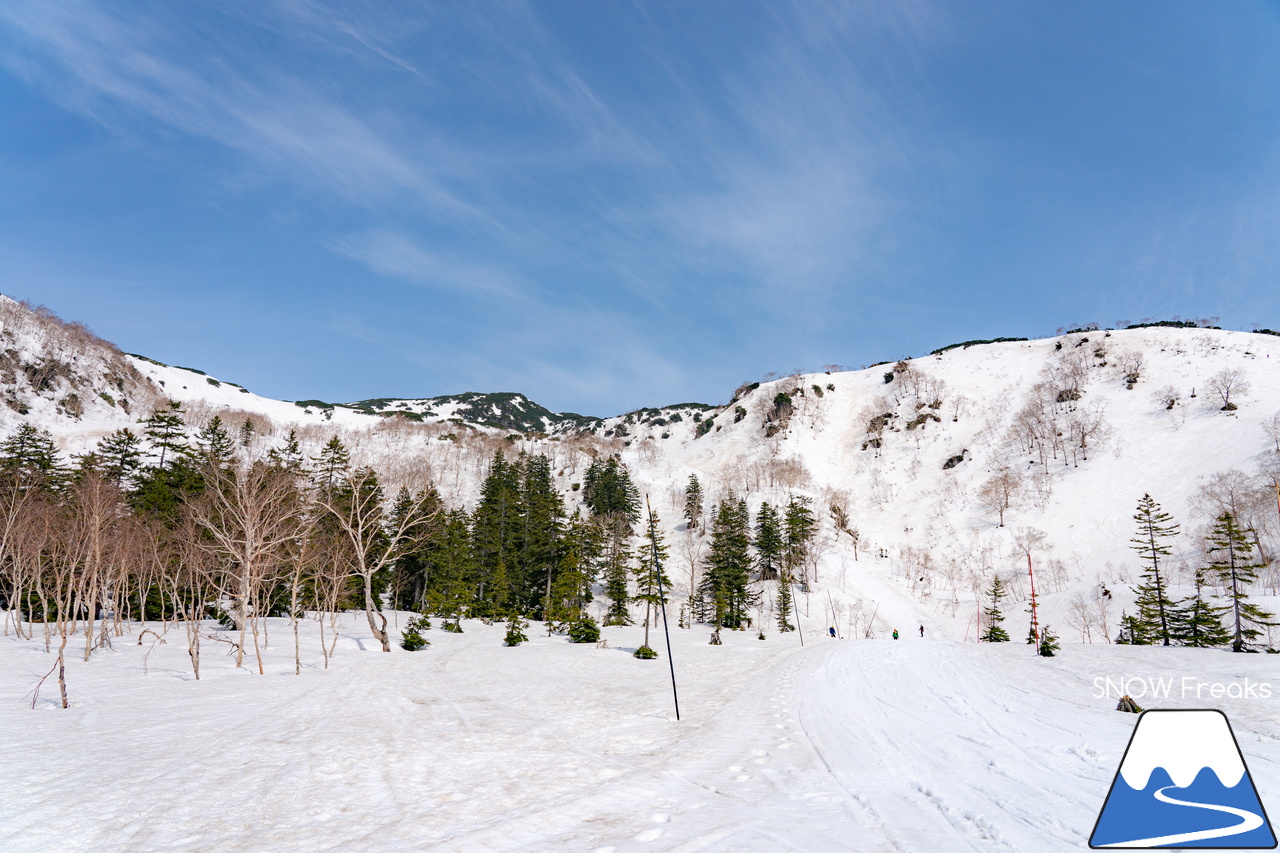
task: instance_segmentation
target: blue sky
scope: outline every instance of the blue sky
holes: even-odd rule
[[[687,400],[722,402],[737,384],[773,372],[881,362],[970,338],[1047,335],[1064,324],[1217,315],[1226,328],[1280,327],[1280,4],[1270,3],[1094,2],[652,2],[426,3],[235,0],[201,3],[37,1],[0,4],[0,291],[49,306],[131,351],[210,372],[272,397],[333,399],[517,390],[552,408],[599,415]]]

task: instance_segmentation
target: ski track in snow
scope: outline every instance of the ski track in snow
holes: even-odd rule
[[[1162,674],[1265,678],[1266,661],[1210,651],[1067,645],[1062,658],[1038,659],[1021,645],[992,646],[916,640],[842,641],[775,635],[764,644],[748,633],[728,633],[724,647],[707,646],[705,630],[673,631],[684,720],[674,722],[667,669],[631,659],[641,629],[606,628],[607,651],[540,636],[515,650],[501,647],[502,627],[467,623],[464,636],[431,631],[429,650],[381,655],[353,617],[347,619],[330,670],[309,665],[295,678],[288,624],[272,619],[266,677],[235,668],[222,643],[205,642],[203,680],[191,679],[181,632],[169,631],[166,645],[138,645],[128,634],[88,662],[69,661],[70,710],[55,708],[56,685],[46,685],[35,711],[24,697],[51,661],[39,643],[0,638],[0,851],[380,851],[385,849],[612,851],[1082,851],[1135,721],[1090,694],[1093,676],[1157,659]],[[1271,703],[1245,700],[1227,708],[1264,798],[1280,784],[1280,733]]]

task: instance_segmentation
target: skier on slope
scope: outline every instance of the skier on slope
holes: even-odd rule
[[[923,639],[925,630],[923,625],[921,625],[919,629],[921,639],[922,637]]]
[[[894,629],[892,633],[892,637],[895,641],[899,638],[899,634],[897,630],[898,629]]]

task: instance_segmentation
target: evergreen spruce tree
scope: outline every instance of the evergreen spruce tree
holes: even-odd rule
[[[1131,541],[1131,546],[1146,564],[1141,574],[1142,582],[1135,588],[1137,616],[1142,623],[1145,634],[1166,646],[1170,645],[1173,631],[1170,618],[1174,605],[1168,596],[1167,579],[1161,574],[1161,559],[1170,556],[1171,550],[1165,541],[1177,535],[1178,526],[1147,493],[1140,499],[1134,519],[1138,527],[1137,534]]]
[[[817,523],[810,508],[811,500],[807,497],[793,497],[789,500],[784,517],[784,537],[783,566],[787,575],[793,582],[798,579],[803,590],[808,590],[810,580],[805,569],[805,559],[809,552],[809,546],[817,530]]]
[[[603,534],[604,543],[601,570],[601,581],[610,603],[603,625],[630,625],[633,621],[627,607],[630,597],[627,583],[632,555],[630,542],[634,534],[634,526],[639,519],[639,496],[627,469],[615,455],[603,462],[594,461],[584,477],[583,499]]]
[[[1209,568],[1216,572],[1224,585],[1229,602],[1233,652],[1245,652],[1250,642],[1263,634],[1259,627],[1275,626],[1274,615],[1249,602],[1246,587],[1255,581],[1260,564],[1251,562],[1253,546],[1230,512],[1221,514],[1206,540],[1206,551],[1211,557]]]
[[[480,499],[472,519],[473,551],[477,574],[473,609],[475,615],[493,617],[508,609],[511,592],[512,567],[519,568],[520,560],[518,548],[522,513],[519,467],[506,460],[502,450],[495,453],[489,472],[482,486]]]
[[[714,621],[714,612],[704,592],[708,589],[705,573],[689,597],[688,604],[689,617],[693,622],[704,623],[710,623]]]
[[[1182,600],[1174,612],[1175,637],[1181,644],[1193,647],[1216,647],[1228,644],[1233,639],[1222,623],[1221,617],[1229,608],[1212,604],[1205,596],[1205,589],[1208,585],[1206,568],[1201,568],[1194,571],[1194,595]]]
[[[1050,628],[1046,624],[1041,631],[1040,643],[1038,650],[1038,655],[1046,657],[1052,657],[1060,649],[1058,638],[1051,632]]]
[[[38,489],[57,490],[66,482],[69,472],[59,456],[52,436],[48,430],[38,429],[28,423],[21,423],[12,436],[0,443],[0,474],[20,489]]]
[[[431,628],[430,622],[425,616],[416,616],[407,622],[402,632],[401,647],[407,651],[417,651],[431,644],[421,634]]]
[[[243,448],[248,448],[252,443],[256,430],[251,419],[246,418],[239,429],[238,434],[238,439],[239,445]]]
[[[431,532],[438,538],[425,551],[427,566],[424,572],[426,581],[426,603],[431,612],[445,619],[453,618],[453,622],[442,625],[443,629],[456,633],[461,633],[460,621],[473,595],[473,586],[476,572],[472,556],[472,536],[468,516],[463,510],[455,509],[447,513],[439,526]]]
[[[624,515],[631,526],[639,522],[639,496],[626,467],[615,455],[602,463],[597,460],[592,463],[584,477],[583,490],[583,499],[593,516],[609,516]]]
[[[128,496],[130,506],[138,513],[157,519],[170,529],[181,522],[185,502],[202,494],[206,487],[206,481],[198,465],[185,454],[169,460],[165,466],[152,466],[142,469],[135,478],[135,486]]]
[[[346,477],[350,470],[350,454],[336,434],[322,449],[319,455],[312,460],[312,479],[317,488],[326,492],[338,486]],[[291,431],[290,435],[296,443],[296,438]]]
[[[134,486],[134,479],[141,468],[143,457],[140,438],[127,428],[122,428],[100,439],[95,452],[101,461],[103,474],[124,491]]]
[[[776,605],[777,613],[777,624],[780,632],[785,633],[795,630],[795,626],[789,621],[792,613],[793,605],[790,577],[782,577],[779,582]]]
[[[1010,642],[1010,637],[1002,626],[1004,619],[1000,604],[1007,594],[998,574],[993,579],[988,595],[990,602],[989,606],[983,610],[983,617],[986,627],[979,639],[984,642]]]
[[[582,519],[580,513],[576,511],[567,523],[561,551],[560,564],[556,573],[550,600],[546,607],[548,623],[567,625],[575,620],[593,598],[592,588],[603,552],[604,539],[602,531],[598,524]]]
[[[554,483],[549,459],[543,454],[526,458],[522,467],[521,496],[521,527],[518,546],[519,577],[516,582],[516,606],[521,612],[545,618],[545,611],[562,558],[564,527],[564,505]]]
[[[234,457],[234,444],[223,424],[220,416],[215,415],[206,426],[199,431],[196,437],[196,455],[200,462],[222,468],[230,465]]]
[[[526,621],[518,614],[512,614],[508,620],[506,633],[504,639],[504,646],[513,647],[528,641],[528,638],[524,632],[528,625]]]
[[[719,505],[715,512],[710,544],[700,591],[713,623],[718,628],[743,629],[749,622],[749,610],[757,603],[757,597],[750,588],[751,569],[749,517],[745,502],[728,499]]]
[[[186,439],[186,427],[181,404],[170,400],[165,406],[156,409],[150,417],[143,422],[143,434],[148,442],[153,463],[139,470],[133,478],[134,486],[129,495],[129,503],[135,510],[158,520],[169,528],[180,523],[183,507],[186,501],[203,493],[206,486],[199,459],[192,454]]]
[[[684,513],[686,524],[686,529],[691,530],[697,529],[700,525],[703,509],[703,491],[696,475],[691,474],[685,490]]]
[[[637,582],[637,592],[633,600],[643,601],[645,605],[644,627],[645,631],[643,648],[649,648],[649,629],[651,624],[656,624],[656,620],[661,608],[667,600],[663,594],[670,588],[671,582],[663,567],[668,557],[667,549],[658,525],[658,519],[656,513],[651,513],[648,522],[649,535],[644,537],[641,545],[636,576]]]
[[[400,554],[393,566],[393,577],[391,584],[395,592],[396,606],[401,609],[418,610],[423,607],[428,585],[431,553],[439,546],[441,528],[445,521],[445,513],[443,503],[437,490],[429,486],[419,500],[403,485],[393,501],[388,520],[388,529],[399,530],[406,520],[419,519],[406,526],[406,533],[398,549]]]
[[[185,422],[180,402],[170,400],[164,407],[157,408],[144,423],[143,433],[150,443],[152,455],[156,457],[156,467],[162,469],[175,463],[180,455],[188,448],[185,439]]]
[[[272,463],[297,476],[303,476],[306,472],[306,465],[295,430],[291,429],[286,438],[284,445],[280,448],[273,448],[268,451],[268,458]]]
[[[603,626],[634,624],[628,608],[631,598],[628,585],[630,564],[632,557],[630,546],[631,528],[624,515],[611,516],[605,528],[605,546],[602,565],[602,581],[604,594],[610,599],[610,606],[603,620]]]
[[[568,635],[571,642],[578,643],[598,642],[600,638],[600,627],[589,614],[583,610],[569,627]]]
[[[757,555],[758,580],[779,580],[783,559],[783,555],[787,545],[778,513],[767,501],[761,505],[757,518],[754,543]]]
[[[1116,639],[1116,644],[1129,645],[1152,645],[1152,640],[1148,623],[1138,616],[1128,614],[1126,610],[1122,612],[1119,632]]]

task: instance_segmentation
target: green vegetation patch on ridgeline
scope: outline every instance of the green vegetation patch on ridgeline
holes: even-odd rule
[[[997,343],[1016,342],[1023,342],[1029,339],[1025,337],[999,337],[992,339],[980,339],[954,343],[934,350],[929,354],[937,355],[953,349],[960,348],[966,349],[972,346]]]
[[[601,419],[583,416],[576,413],[554,413],[521,394],[512,392],[498,392],[490,393],[466,392],[461,394],[424,398],[377,398],[344,404],[348,407],[370,414],[388,416],[399,414],[414,420],[422,419],[445,407],[455,407],[450,420],[522,433],[545,432],[550,428],[565,425],[581,428],[599,424]],[[399,404],[404,404],[425,410],[425,414],[408,411]]]
[[[1221,329],[1216,325],[1212,325],[1210,320],[1184,320],[1177,318],[1170,320],[1161,320],[1155,321],[1145,320],[1141,322],[1127,325],[1126,330],[1145,328],[1158,328]]]
[[[169,367],[170,365],[155,359],[142,355],[134,353],[125,353],[129,356],[158,366]]]

